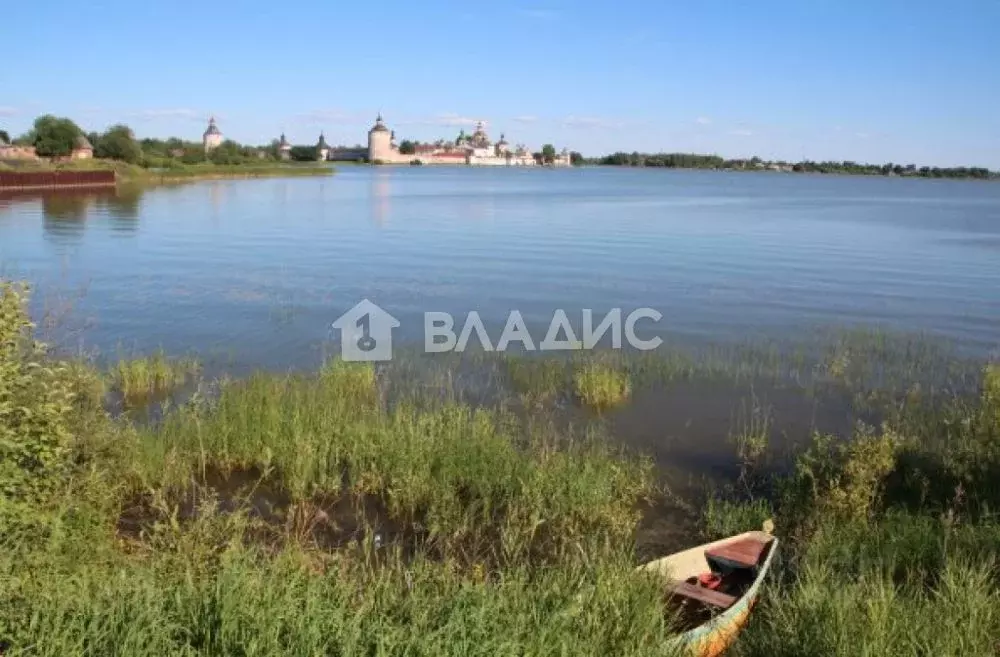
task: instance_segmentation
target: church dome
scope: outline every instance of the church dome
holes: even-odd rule
[[[370,132],[388,132],[389,130],[386,126],[383,121],[382,115],[379,113],[377,117],[376,122],[370,130]]]
[[[222,135],[218,128],[215,121],[214,117],[211,117],[207,128],[204,134],[206,137],[210,135]]]
[[[84,134],[79,134],[74,141],[74,149],[79,150],[94,150],[91,144]]]

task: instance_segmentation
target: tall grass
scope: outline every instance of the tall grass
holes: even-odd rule
[[[145,486],[185,488],[209,466],[231,471],[255,468],[277,472],[282,487],[297,501],[323,495],[371,496],[383,500],[391,517],[406,523],[420,522],[432,541],[444,548],[496,539],[504,561],[525,557],[543,536],[547,551],[562,555],[582,545],[599,545],[627,540],[636,520],[633,502],[651,489],[651,464],[624,458],[605,442],[592,437],[524,436],[512,416],[450,403],[424,411],[403,403],[389,412],[381,407],[372,367],[332,361],[316,377],[257,375],[226,387],[212,405],[191,405],[169,415],[161,424],[139,431],[136,467]]]
[[[183,385],[200,370],[200,364],[193,358],[172,359],[160,350],[151,355],[119,360],[112,371],[111,375],[113,387],[120,392],[127,401],[133,402],[141,401],[149,397],[169,392]]]

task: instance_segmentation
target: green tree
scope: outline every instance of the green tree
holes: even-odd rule
[[[230,165],[243,163],[247,159],[243,147],[238,143],[232,140],[226,139],[210,152],[209,158],[213,163],[221,165]]]
[[[207,158],[203,148],[187,148],[181,158],[181,162],[184,164],[197,164],[204,163]]]
[[[8,132],[4,130],[0,130],[0,143],[5,144],[10,143],[10,137]]]
[[[308,161],[316,161],[317,157],[317,149],[313,146],[293,146],[290,150],[290,158],[295,161],[307,162]]]
[[[399,146],[399,152],[402,154],[415,154],[416,150],[416,143],[412,141],[408,140],[403,140]]]
[[[581,153],[574,151],[570,151],[570,161],[573,166],[578,166],[583,164],[584,159]]]
[[[121,161],[133,164],[139,163],[143,157],[143,151],[140,145],[136,140],[131,129],[125,125],[119,124],[111,127],[99,136],[94,144],[94,153],[95,157]]]
[[[44,115],[37,118],[34,123],[33,136],[33,144],[38,155],[43,157],[66,156],[71,155],[76,139],[84,133],[72,120],[51,115]]]
[[[545,164],[550,164],[554,162],[556,155],[556,151],[555,147],[551,144],[543,144],[541,151],[541,155],[542,159]]]

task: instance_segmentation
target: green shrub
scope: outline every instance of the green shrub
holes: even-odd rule
[[[796,464],[796,473],[789,488],[796,500],[791,506],[799,517],[831,516],[845,520],[866,520],[875,512],[886,479],[896,466],[898,453],[903,442],[899,436],[887,428],[880,435],[867,428],[861,428],[849,441],[834,436],[816,434],[808,450],[799,457]]]
[[[65,367],[44,360],[45,347],[32,339],[32,326],[27,313],[27,289],[4,281],[0,286],[0,534],[10,528],[9,523],[25,520],[34,505],[42,503],[58,483],[67,466],[70,442],[72,437],[69,424],[73,395],[64,377]]]

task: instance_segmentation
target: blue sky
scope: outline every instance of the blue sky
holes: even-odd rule
[[[20,134],[40,112],[71,116],[88,131],[125,121],[140,135],[199,138],[208,115],[215,114],[225,135],[240,141],[263,144],[284,131],[293,143],[313,143],[322,129],[332,143],[359,143],[379,109],[400,138],[452,137],[482,118],[492,135],[534,146],[549,142],[591,155],[618,150],[715,152],[727,156],[827,159],[1000,167],[1000,1],[972,0],[953,3],[919,0],[818,0],[737,2],[648,0],[514,0],[502,2],[384,0],[372,3],[321,0],[172,2],[38,0],[4,6],[4,53],[21,53],[0,67],[0,127]]]

